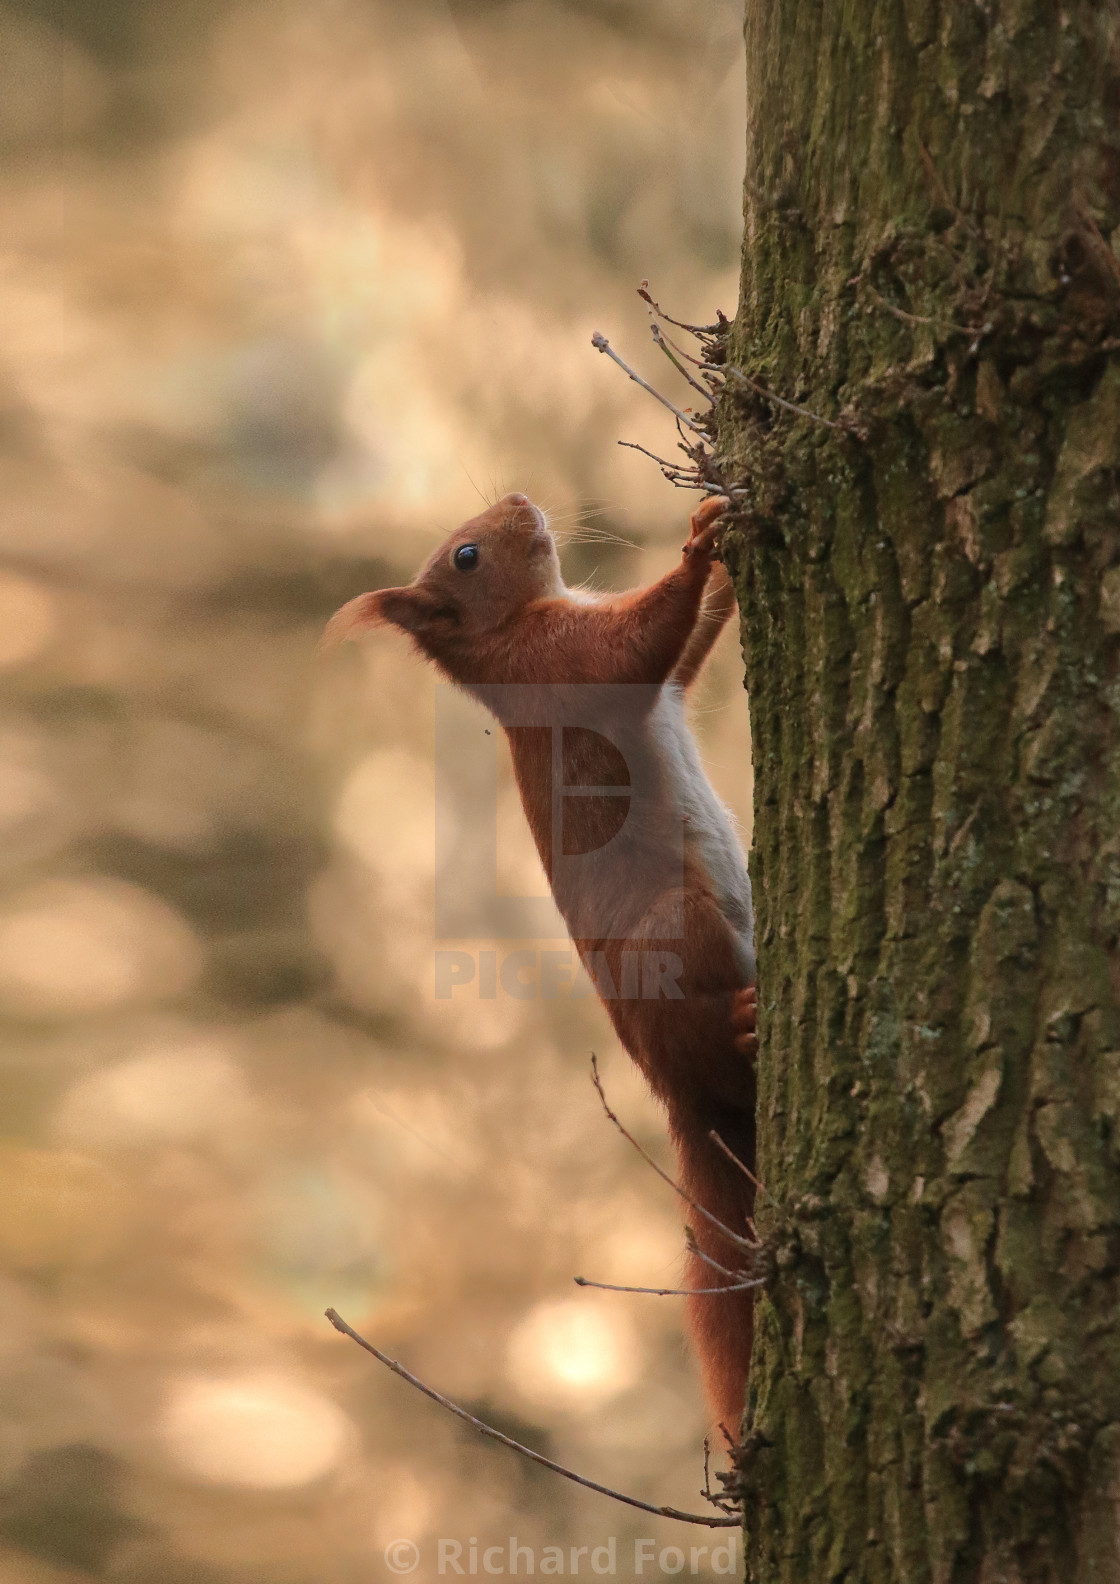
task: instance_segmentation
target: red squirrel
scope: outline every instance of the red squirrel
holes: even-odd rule
[[[328,637],[350,636],[383,622],[401,628],[444,675],[483,701],[506,731],[523,808],[560,911],[622,1043],[666,1108],[684,1195],[742,1236],[753,1209],[752,1183],[709,1138],[714,1129],[746,1166],[754,1169],[756,1016],[752,900],[745,858],[728,814],[707,781],[685,715],[685,691],[696,678],[735,602],[730,577],[713,556],[725,497],[707,498],[694,513],[680,564],[648,588],[604,596],[566,587],[546,517],[524,494],[513,493],[462,525],[430,558],[411,585],[360,595],[332,617]],[[709,1400],[718,1421],[735,1433],[743,1410],[753,1330],[752,1293],[740,1291],[689,1296],[689,1320]],[[691,1207],[687,1217],[695,1247],[687,1253],[688,1289],[726,1288],[742,1265],[742,1254],[707,1218]]]

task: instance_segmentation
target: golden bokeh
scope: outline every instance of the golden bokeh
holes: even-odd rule
[[[6,1097],[0,1153],[0,1577],[15,1584],[358,1584],[394,1576],[386,1546],[415,1542],[418,1579],[437,1575],[437,1542],[601,1547],[613,1535],[626,1577],[636,1535],[685,1548],[708,1539],[582,1491],[479,1439],[330,1329],[327,1305],[472,1412],[584,1473],[652,1502],[698,1508],[705,1415],[677,1300],[577,1290],[571,1279],[674,1286],[683,1249],[677,1204],[604,1119],[587,1071],[597,1049],[613,1104],[666,1163],[662,1121],[593,998],[484,993],[480,974],[439,995],[436,951],[556,951],[562,940],[436,941],[435,679],[391,633],[322,657],[316,643],[330,611],[359,590],[409,579],[434,542],[500,490],[522,488],[550,510],[569,580],[620,588],[661,574],[677,554],[690,502],[620,438],[671,451],[672,421],[589,344],[598,329],[683,404],[690,396],[651,343],[640,279],[685,320],[735,306],[744,115],[739,18],[734,0],[182,0],[168,8],[121,0],[64,9],[26,0],[0,5],[0,134],[6,236],[0,254],[0,992]],[[735,638],[727,635],[700,692],[696,725],[715,784],[745,824],[751,799],[747,715]],[[539,867],[498,759],[499,892],[539,893]]]

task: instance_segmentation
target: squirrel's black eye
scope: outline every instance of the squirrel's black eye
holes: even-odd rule
[[[452,560],[456,569],[465,572],[473,570],[477,567],[480,557],[478,545],[473,544],[466,544],[461,546],[454,552]]]

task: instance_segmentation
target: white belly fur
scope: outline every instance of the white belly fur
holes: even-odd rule
[[[687,722],[683,689],[670,682],[664,686],[650,722],[663,756],[669,781],[685,824],[686,851],[704,870],[718,905],[733,934],[746,983],[754,984],[756,975],[752,894],[745,856],[730,815],[707,779],[694,738]]]

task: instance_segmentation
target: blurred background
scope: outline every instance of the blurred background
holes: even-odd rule
[[[348,1584],[391,1577],[384,1547],[401,1538],[419,1546],[418,1579],[436,1575],[437,1537],[504,1547],[618,1543],[618,1573],[630,1577],[634,1535],[685,1548],[717,1541],[582,1492],[476,1437],[329,1328],[327,1304],[445,1393],[541,1451],[644,1499],[698,1508],[706,1414],[683,1338],[681,1300],[580,1291],[571,1277],[660,1286],[680,1279],[678,1206],[604,1119],[587,1073],[597,1049],[613,1104],[666,1163],[662,1123],[594,1001],[434,993],[433,676],[388,632],[321,659],[315,645],[329,612],[359,590],[409,580],[434,543],[498,492],[522,488],[554,513],[568,579],[621,588],[657,576],[675,561],[691,501],[618,438],[672,451],[672,422],[588,344],[595,329],[682,403],[691,395],[654,348],[636,286],[644,276],[670,313],[704,322],[735,308],[744,110],[737,0],[95,0],[0,4],[0,322],[0,1011],[5,1099],[0,1147],[0,1578],[7,1584]],[[751,791],[747,713],[735,636],[727,634],[699,694],[697,727],[714,782],[747,827]],[[504,768],[499,801],[501,885],[521,894],[543,886]]]

